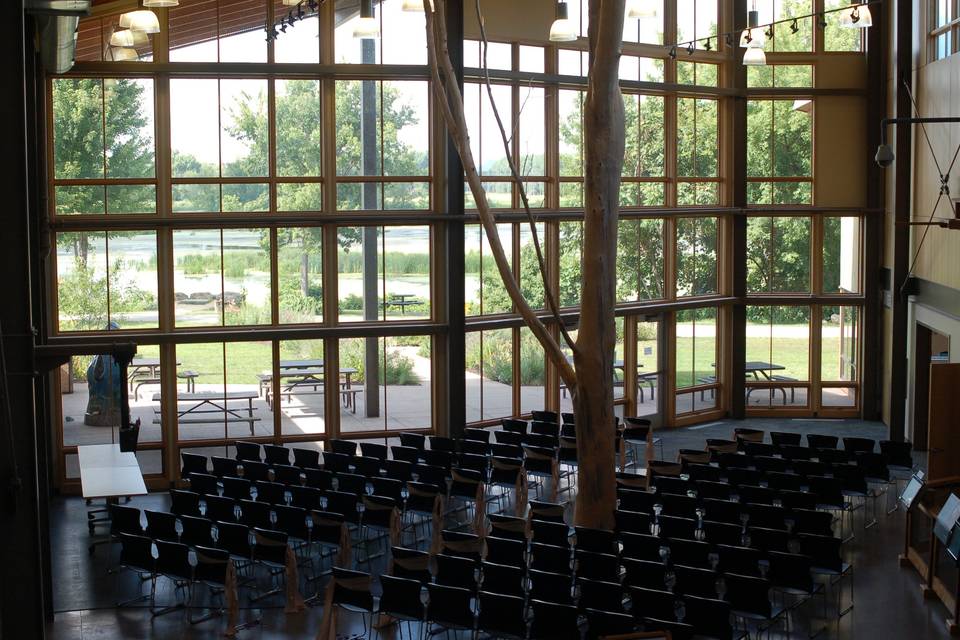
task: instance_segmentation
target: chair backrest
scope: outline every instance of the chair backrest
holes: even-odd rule
[[[401,446],[421,450],[425,448],[426,441],[426,437],[424,434],[403,432],[399,434]]]
[[[597,580],[610,581],[618,580],[620,576],[620,564],[618,556],[611,553],[599,553],[582,550],[575,550],[574,554],[575,564],[575,574],[579,577]]]
[[[414,464],[412,471],[413,475],[416,476],[418,484],[428,484],[445,491],[447,472],[443,467],[426,464]]]
[[[475,571],[476,563],[469,558],[442,553],[435,556],[436,568],[435,581],[439,584],[468,588],[473,588],[476,583]]]
[[[752,547],[766,551],[788,552],[790,537],[786,531],[766,528],[764,527],[754,527],[752,526],[748,528],[748,536]]]
[[[365,493],[367,481],[365,476],[352,473],[338,472],[335,476],[337,491],[341,493],[350,493],[358,496]]]
[[[120,565],[148,573],[153,573],[155,569],[155,562],[152,552],[152,541],[149,537],[121,532],[117,534],[121,544],[120,559]]]
[[[440,584],[428,584],[429,600],[427,619],[432,622],[438,623],[448,628],[473,629],[474,625],[474,616],[471,607],[471,601],[473,594],[472,589]]]
[[[351,459],[355,473],[367,477],[379,477],[381,469],[381,459],[376,457],[360,456]]]
[[[212,474],[192,473],[187,476],[190,491],[199,494],[215,494],[219,493],[218,484],[218,477]]]
[[[182,467],[181,470],[181,477],[185,477],[190,473],[208,473],[208,465],[207,456],[203,455],[186,452],[181,452]]]
[[[214,548],[209,546],[197,546],[195,550],[196,552],[197,563],[194,575],[195,579],[211,585],[224,586],[226,581],[227,568],[227,564],[230,560],[229,554],[226,550]]]
[[[857,466],[868,480],[883,482],[889,481],[890,477],[890,472],[885,456],[881,453],[861,452],[856,454],[856,462]]]
[[[496,514],[490,513],[487,517],[491,525],[491,530],[490,535],[495,537],[509,539],[515,541],[521,541],[525,543],[527,522],[526,518],[519,517],[501,514]]]
[[[204,516],[209,519],[224,522],[231,522],[236,520],[236,500],[224,496],[206,495],[201,498],[205,504],[205,509]]]
[[[288,543],[288,537],[285,532],[257,527],[253,529],[255,544],[253,550],[253,557],[255,561],[267,563],[274,565],[284,566],[286,561],[286,554]]]
[[[278,530],[287,534],[289,538],[304,541],[309,539],[310,532],[307,524],[308,510],[302,507],[282,505],[274,505],[273,509],[276,519],[274,527]]]
[[[452,438],[445,436],[440,436],[432,435],[427,437],[431,450],[437,451],[456,452],[456,441]]]
[[[531,562],[530,566],[538,570],[549,571],[556,573],[571,574],[572,570],[570,559],[570,548],[567,546],[560,546],[545,544],[535,542],[530,545]]]
[[[261,448],[259,443],[255,443],[243,441],[235,441],[236,453],[236,459],[239,461],[261,461]]]
[[[724,580],[726,589],[724,599],[730,603],[731,609],[735,612],[745,612],[765,618],[770,618],[772,614],[772,607],[769,594],[771,584],[769,580],[760,577],[730,573],[725,573]]]
[[[482,428],[468,428],[470,427],[464,429],[463,436],[465,440],[480,441],[480,442],[489,443],[490,439],[490,431]]]
[[[228,476],[224,476],[221,481],[223,488],[223,496],[236,500],[243,499],[251,499],[251,491],[252,483],[249,479]]]
[[[286,502],[285,495],[287,486],[281,483],[273,482],[257,481],[255,485],[257,497],[257,501],[272,504],[283,504]]]
[[[768,556],[770,567],[768,576],[774,587],[805,594],[813,593],[814,583],[811,572],[812,566],[812,558],[806,555],[769,551]]]
[[[734,573],[742,575],[761,576],[760,562],[766,557],[760,550],[748,547],[737,546],[720,544],[716,546],[719,561],[718,568],[725,573]]]
[[[262,445],[265,456],[264,461],[271,465],[289,465],[290,450],[285,447],[277,445],[267,444]]]
[[[558,425],[560,417],[558,413],[553,411],[535,410],[531,412],[531,418],[535,421],[557,423]]]
[[[391,459],[383,461],[384,470],[387,478],[405,482],[411,478],[413,465],[410,461]]]
[[[489,562],[504,565],[520,567],[525,566],[526,540],[503,538],[491,535],[485,538],[485,544],[486,552],[485,559]]]
[[[898,442],[887,440],[881,440],[879,444],[881,453],[885,458],[888,466],[907,469],[912,469],[914,465],[912,455],[912,443],[909,441]]]
[[[532,616],[530,631],[530,638],[559,639],[579,640],[582,636],[578,624],[577,609],[571,605],[548,602],[537,600],[531,600]]]
[[[841,540],[834,536],[806,534],[801,533],[799,537],[801,553],[810,557],[814,571],[820,571],[838,574],[842,572],[844,563],[841,554]]]
[[[250,528],[244,524],[224,522],[216,522],[218,546],[227,551],[233,556],[245,559],[252,559],[252,546],[249,539],[250,535]]]
[[[422,620],[425,616],[425,608],[421,600],[421,593],[422,585],[420,581],[388,575],[381,575],[379,579],[382,590],[378,609],[381,613],[388,614],[396,618],[408,620]]]
[[[334,567],[332,571],[332,579],[334,583],[333,603],[337,605],[354,607],[369,612],[373,611],[374,601],[370,586],[372,576],[368,573]]]
[[[780,496],[781,504],[788,509],[816,509],[817,501],[817,495],[808,491],[793,491],[781,489],[779,492]]]
[[[388,459],[388,449],[387,445],[377,443],[361,442],[359,444],[362,456],[370,458],[375,458],[382,461]]]
[[[665,580],[666,576],[666,566],[661,562],[642,560],[624,557],[623,562],[626,571],[624,584],[633,587],[640,587],[656,589],[666,589],[667,587]]]
[[[164,512],[144,509],[144,513],[147,521],[146,535],[155,540],[159,540],[176,542],[180,539],[176,529],[177,518],[175,513],[170,512]]]
[[[659,537],[645,533],[633,533],[623,532],[619,535],[622,546],[622,557],[663,563],[663,557],[666,553],[666,545]]]
[[[835,449],[838,445],[839,441],[839,437],[831,435],[817,434],[808,433],[806,436],[808,446],[815,449]]]
[[[511,636],[517,638],[527,638],[527,622],[525,616],[526,609],[523,597],[502,593],[493,593],[485,591],[480,591],[478,600],[479,604],[478,629],[495,637]]]
[[[723,522],[733,524],[738,524],[742,521],[743,505],[737,502],[708,498],[703,498],[702,503],[706,519],[717,522]]]
[[[776,432],[771,431],[770,434],[772,443],[777,446],[786,445],[799,445],[803,435],[798,433]]]
[[[315,510],[310,513],[311,523],[311,542],[317,543],[327,546],[335,546],[339,547],[341,541],[343,530],[344,518],[342,514],[326,511]]]
[[[269,480],[269,476],[270,466],[265,463],[255,460],[245,460],[240,462],[243,473],[243,477],[251,481],[264,481]]]
[[[723,474],[722,470],[707,464],[694,464],[686,464],[685,468],[686,472],[692,480],[699,481],[708,481],[717,482],[721,481]]]
[[[675,621],[677,604],[675,594],[665,589],[653,589],[641,587],[630,588],[632,604],[632,612],[635,618],[639,620],[646,618],[655,618]]]
[[[356,524],[359,524],[360,514],[358,509],[359,501],[358,494],[338,491],[329,491],[324,494],[326,501],[325,511],[339,514],[345,521]]]
[[[578,588],[578,605],[581,609],[588,608],[601,609],[611,611],[623,611],[624,590],[619,581],[602,581],[579,577],[575,580]]]
[[[528,573],[530,581],[530,588],[527,597],[554,602],[569,604],[573,604],[572,589],[572,580],[569,575],[552,572],[530,569]]]
[[[397,577],[415,580],[421,583],[426,584],[432,580],[432,575],[430,571],[430,554],[425,551],[400,547],[391,547],[392,575]]]
[[[304,471],[306,486],[318,489],[322,491],[326,491],[332,489],[334,474],[330,471],[325,469],[313,468],[305,468]]]
[[[309,486],[298,486],[292,485],[287,487],[291,495],[291,505],[295,507],[311,510],[320,508],[320,499],[323,493],[320,489]]]
[[[742,545],[742,525],[725,522],[720,522],[709,520],[703,520],[703,529],[706,541],[712,544],[723,544],[737,546]]]
[[[273,463],[272,467],[274,474],[275,481],[281,483],[289,485],[301,485],[303,482],[303,473],[300,468],[292,465],[286,464]]]
[[[874,440],[868,438],[850,437],[844,437],[843,440],[844,449],[853,452],[873,452],[876,444]]]
[[[345,472],[349,472],[350,466],[353,456],[343,453],[335,451],[325,451],[323,455],[324,465],[325,469],[336,473]]]
[[[240,522],[247,526],[252,527],[270,528],[272,525],[272,509],[269,503],[250,500],[240,500],[238,503],[241,511]]]
[[[170,509],[172,513],[179,515],[200,516],[200,494],[192,491],[170,489],[171,505]]]
[[[108,508],[110,516],[110,532],[112,536],[117,536],[121,534],[126,534],[138,536],[143,534],[143,528],[140,521],[141,516],[139,508],[115,504],[110,504]]]
[[[698,498],[703,499],[713,499],[725,501],[730,501],[733,494],[733,487],[729,483],[716,481],[704,480],[697,480],[695,484]]]
[[[156,572],[172,578],[182,580],[191,580],[193,576],[193,568],[189,561],[190,548],[185,544],[164,540],[154,540],[157,549]]]
[[[541,520],[534,518],[530,521],[530,526],[534,542],[549,545],[567,547],[569,546],[569,529],[565,523]]]
[[[709,569],[674,564],[673,569],[676,580],[674,587],[674,592],[679,594],[692,595],[708,598],[717,598],[717,574]]]
[[[686,614],[683,621],[692,624],[696,633],[714,638],[727,639],[732,638],[732,627],[730,621],[730,604],[725,601],[688,595],[684,597],[684,603]]]
[[[528,424],[526,421],[522,420],[507,418],[501,419],[501,425],[504,431],[521,434],[526,434]]]
[[[182,543],[197,547],[211,547],[215,544],[212,535],[212,530],[213,522],[206,518],[181,515],[179,519],[182,527],[180,539]]]
[[[481,590],[497,593],[523,597],[525,593],[524,584],[526,571],[524,567],[497,564],[489,562],[482,562],[481,567],[482,583]]]
[[[320,467],[320,451],[316,449],[292,448],[294,460],[294,465],[304,469],[316,469]]]
[[[332,439],[328,441],[330,447],[329,450],[335,453],[350,456],[355,456],[357,451],[357,444],[355,441],[339,439]]]
[[[566,508],[566,503],[556,503],[534,500],[529,500],[529,512],[531,518],[548,521],[559,522],[563,521]]]
[[[654,506],[659,503],[658,497],[655,493],[643,490],[617,487],[618,508],[628,511],[641,512],[650,514],[654,513]]]
[[[711,555],[713,548],[710,543],[699,541],[680,539],[668,539],[668,545],[670,550],[669,561],[675,565],[683,565],[700,568],[711,568]]]
[[[618,549],[616,531],[586,527],[575,527],[575,548],[578,550],[600,553],[616,553]]]

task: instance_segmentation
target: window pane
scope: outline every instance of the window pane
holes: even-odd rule
[[[846,306],[823,307],[821,323],[821,341],[822,345],[821,366],[821,379],[825,381],[847,381],[854,382],[858,380],[859,347],[858,343],[860,311],[858,307]]]
[[[172,168],[173,177],[219,177],[220,156],[219,81],[212,79],[170,79],[170,101]]]
[[[277,230],[279,293],[280,323],[304,323],[321,322],[323,317],[322,293],[322,229],[315,227],[297,227]]]
[[[825,51],[861,51],[861,29],[844,28],[839,26],[841,12],[826,13],[827,25],[824,30]],[[850,3],[845,0],[825,0],[824,5],[826,10],[835,9],[848,6]]]
[[[481,288],[482,314],[506,313],[512,311],[512,302],[504,286],[485,233],[481,237]],[[513,249],[513,225],[500,223],[497,227],[499,239],[507,261],[512,263]]]
[[[707,37],[716,33],[718,20],[716,0],[677,0],[677,42],[685,42]],[[704,48],[705,41],[695,43],[696,48]],[[716,42],[711,43],[716,49]]]
[[[703,308],[691,310],[684,310],[676,312],[676,386],[679,388],[716,383],[717,337],[717,308]]]
[[[619,301],[651,300],[663,298],[664,275],[663,268],[663,219],[624,219],[619,222],[617,261],[617,297]]]
[[[696,98],[677,98],[677,171],[679,176],[690,177],[714,177],[718,175],[718,116],[716,100]]]
[[[53,79],[54,163],[54,177],[61,179],[88,178],[104,178],[104,150],[102,81],[98,79]]]
[[[341,430],[348,431],[399,430],[427,428],[432,426],[431,341],[428,336],[386,338],[356,338],[340,340],[340,381],[341,395],[340,410]]]
[[[545,373],[546,361],[543,348],[531,331],[524,327],[519,330],[519,358],[520,378],[519,382],[520,404],[519,410],[521,414],[543,409],[545,405]]]
[[[676,247],[677,255],[677,275],[676,288],[678,296],[695,296],[716,293],[718,288],[717,275],[717,262],[718,218],[678,218],[677,223]]]
[[[811,246],[810,217],[756,217],[748,219],[747,234],[747,288],[749,293],[783,293],[806,292],[810,291],[810,252]]]
[[[834,293],[856,293],[860,291],[861,222],[859,218],[851,217],[823,217],[823,292],[827,294]]]
[[[560,295],[559,306],[574,306],[580,303],[582,285],[582,253],[583,239],[582,230],[583,226],[581,222],[561,222],[559,227],[560,237],[559,251]],[[620,275],[621,268],[618,262],[618,278]],[[618,260],[623,251],[618,251]]]
[[[317,434],[325,434],[325,390],[323,385],[325,369],[323,365],[325,356],[323,340],[280,340],[279,389],[280,395],[281,431],[282,435]]]
[[[276,100],[276,127],[277,133],[276,154],[277,176],[319,176],[321,172],[321,146],[322,142],[320,112],[319,80],[288,80],[278,79],[275,84]]]
[[[279,21],[290,16],[296,17],[298,12],[302,12],[303,17],[295,22],[293,27],[284,29],[273,42],[275,63],[319,63],[320,33],[318,11],[305,2],[295,7],[288,6],[281,0],[273,0],[275,21]]]
[[[813,18],[806,18],[795,21],[795,25],[789,22],[773,25],[772,29],[774,37],[768,40],[767,51],[811,51],[813,47]],[[759,14],[759,24],[766,24],[787,19],[793,16],[812,14],[814,10],[813,2],[809,0],[802,1],[772,0],[761,0],[755,4]]]
[[[559,97],[560,145],[560,176],[583,176],[583,171],[582,165],[583,149],[582,113],[584,97],[583,92],[561,90]]]
[[[520,224],[518,228],[520,247],[520,278],[521,290],[525,299],[532,308],[537,309],[543,308],[545,304],[544,295],[543,277],[540,270],[532,232],[527,224]],[[549,257],[546,250],[546,239],[544,233],[544,225],[540,222],[536,227],[541,250],[545,263],[549,265]]]
[[[226,434],[227,414],[224,408],[224,397],[227,387],[225,374],[224,347],[223,343],[197,343],[176,345],[176,359],[178,368],[195,372],[199,375],[194,380],[193,392],[184,386],[177,389],[177,410],[178,440],[224,438]],[[235,415],[230,415],[231,419],[237,420],[246,418],[251,421],[241,423],[248,428],[251,423],[256,423],[259,415],[249,415],[252,411],[243,411],[238,409]],[[228,408],[240,407],[247,403],[247,399],[232,401]],[[204,396],[210,399],[209,403],[204,401]],[[271,361],[269,359],[261,365],[265,365]],[[218,395],[221,401],[215,400]]]
[[[265,176],[268,172],[268,155],[270,140],[267,118],[267,80],[243,79],[241,80],[220,80],[220,146],[221,175],[233,177],[242,176]]]

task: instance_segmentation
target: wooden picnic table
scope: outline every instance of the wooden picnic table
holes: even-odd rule
[[[281,370],[278,377],[280,384],[278,394],[281,398],[285,396],[289,399],[293,394],[308,395],[320,395],[324,394],[323,385],[324,368],[307,369],[300,369],[293,368]],[[339,384],[344,406],[356,413],[356,395],[363,390],[352,386],[352,376],[358,372],[357,368],[343,367],[338,371],[344,380]],[[272,372],[263,372],[257,376],[259,381],[260,395],[264,396],[268,404],[272,409],[271,386],[273,376]],[[287,384],[282,381],[288,379]]]
[[[415,300],[415,294],[397,293],[399,294],[391,294],[389,298],[383,302],[384,307],[385,309],[390,306],[396,306],[400,307],[402,315],[405,315],[405,310],[407,306],[412,306],[420,303]]]
[[[177,398],[177,424],[207,424],[230,423],[248,423],[251,436],[255,435],[254,424],[262,419],[254,415],[253,400],[260,396],[255,391],[202,391],[190,393],[178,393]],[[229,408],[229,402],[247,400],[247,408]],[[158,406],[154,410],[156,416],[152,422],[156,424],[160,423],[160,410]],[[153,402],[160,402],[161,396],[158,392],[152,396]],[[203,417],[208,414],[221,414],[223,418]],[[188,408],[181,410],[180,403],[192,403]]]

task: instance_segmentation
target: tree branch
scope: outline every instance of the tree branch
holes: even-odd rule
[[[470,148],[468,130],[463,108],[463,100],[449,56],[446,33],[444,0],[435,0],[433,10],[425,10],[425,19],[429,63],[432,80],[432,85],[442,118],[461,159],[466,177],[477,206],[478,215],[486,233],[492,254],[505,287],[524,321],[544,348],[546,356],[558,367],[560,376],[572,393],[576,394],[577,376],[558,343],[524,298],[504,252],[490,208]],[[446,83],[441,79],[441,66]],[[452,175],[447,179],[458,179]]]
[[[571,350],[576,353],[577,347],[559,314],[559,308],[556,297],[549,284],[545,262],[534,218],[529,203],[526,191],[513,158],[507,134],[498,108],[494,99],[488,64],[488,42],[485,28],[485,24],[480,7],[480,0],[475,0],[475,10],[480,30],[482,49],[482,58],[481,65],[484,75],[484,80],[489,100],[500,134],[511,175],[518,189],[523,207],[531,232],[539,269],[544,288],[544,295],[548,309],[556,322],[565,341]],[[515,125],[519,124],[519,114]]]

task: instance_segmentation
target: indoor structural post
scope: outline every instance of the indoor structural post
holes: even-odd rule
[[[745,380],[746,326],[747,220],[746,215],[738,214],[731,219],[732,230],[728,237],[732,245],[729,254],[731,260],[730,269],[732,276],[732,294],[737,300],[733,305],[730,317],[730,362],[726,372],[731,401],[730,412],[731,417],[741,419],[745,417]],[[747,204],[747,105],[746,100],[747,68],[736,58],[742,54],[742,50],[732,46],[731,55],[735,57],[730,66],[732,86],[737,90],[737,95],[729,101],[730,137],[732,151],[730,175],[732,184],[731,205],[743,209]],[[746,0],[734,0],[733,5],[733,21],[736,32],[745,27],[747,13]]]
[[[363,80],[361,84],[361,143],[363,176],[379,175],[380,171],[377,138],[377,81]],[[378,227],[365,225],[362,229],[363,272],[363,299],[364,321],[377,321],[380,309],[378,302],[378,276],[379,268]],[[364,395],[365,417],[372,418],[380,415],[378,382],[380,377],[379,338],[368,336],[365,340],[364,375]],[[361,209],[372,210],[378,208],[377,195],[379,185],[375,182],[362,182],[361,186],[362,192]],[[362,42],[362,63],[374,65],[376,57],[376,40],[365,38]]]
[[[466,393],[462,375],[465,370],[465,358],[464,225],[463,221],[464,201],[463,169],[456,148],[448,139],[446,147],[445,186],[445,202],[450,220],[447,224],[446,243],[447,267],[445,296],[448,327],[446,360],[447,384],[446,420],[448,435],[456,437],[462,436],[466,414]],[[461,90],[463,86],[463,0],[452,0],[446,3],[447,28],[450,58]]]
[[[0,588],[0,638],[44,638],[44,592],[49,593],[49,575],[45,572],[44,549],[48,549],[49,531],[47,525],[46,457],[38,453],[48,451],[50,430],[38,424],[35,403],[44,386],[32,376],[35,327],[33,316],[34,288],[38,279],[34,267],[38,256],[37,213],[39,189],[36,184],[34,151],[46,148],[36,139],[37,127],[27,121],[43,111],[26,87],[34,87],[33,24],[24,25],[22,1],[0,3],[0,47],[5,63],[0,71],[0,86],[5,97],[0,103],[0,115],[4,124],[4,170],[0,172],[5,211],[3,231],[0,235],[0,269],[5,276],[4,304],[0,306],[0,323],[6,375],[2,381],[4,393],[0,394],[0,562],[5,577]]]

